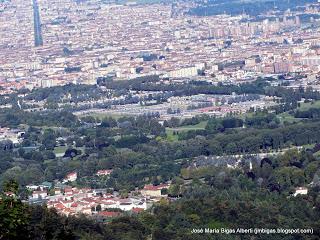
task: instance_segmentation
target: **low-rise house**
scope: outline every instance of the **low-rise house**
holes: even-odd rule
[[[67,175],[65,179],[63,179],[63,183],[72,182],[76,181],[77,179],[77,172],[73,172],[68,174]]]
[[[162,195],[162,189],[168,189],[169,187],[169,185],[167,184],[161,184],[156,186],[152,185],[145,185],[143,189],[142,188],[141,193],[143,196],[150,197],[161,197]]]
[[[10,191],[3,193],[8,197],[14,197],[12,198],[16,197],[16,194]]]
[[[64,191],[64,195],[68,196],[69,194],[70,196],[73,195],[73,192],[71,187],[67,187],[69,188],[65,188]]]
[[[22,142],[25,132],[22,131],[18,129],[0,128],[0,141],[4,140],[8,140],[12,141],[13,144],[20,144],[18,143]]]
[[[106,211],[102,211],[98,213],[99,216],[112,217],[110,218],[120,216],[121,213],[119,212],[114,212]]]
[[[51,182],[43,182],[43,183],[39,185],[39,186],[41,190],[47,189],[51,189],[53,185]]]
[[[31,185],[27,185],[26,188],[29,190],[33,191],[38,189],[40,187],[38,185],[34,185],[30,184]]]
[[[54,195],[58,195],[62,193],[61,189],[59,188],[55,188],[54,191]]]
[[[67,216],[75,214],[75,211],[72,209],[68,208],[64,208],[62,211],[63,214]]]
[[[34,191],[32,194],[32,198],[35,199],[44,199],[48,196],[47,191],[43,190],[45,191]]]
[[[100,212],[96,215],[98,216],[96,216],[99,221],[103,222],[107,222],[113,219],[114,218],[119,217],[121,214],[121,212],[104,211],[103,211]]]
[[[71,200],[63,200],[59,202],[61,203],[66,207],[70,208],[73,203],[73,201]]]
[[[294,197],[295,196],[296,197],[298,195],[307,195],[308,193],[308,189],[305,187],[299,187],[295,189]]]
[[[133,208],[131,211],[136,214],[138,214],[144,211],[146,209],[140,208]]]
[[[114,170],[100,170],[98,171],[97,171],[96,175],[99,176],[109,176],[112,172]]]
[[[92,210],[91,207],[86,207],[82,209],[81,213],[84,214],[88,214],[88,215],[92,214]]]

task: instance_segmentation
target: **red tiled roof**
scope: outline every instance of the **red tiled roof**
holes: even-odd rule
[[[72,202],[71,207],[78,207],[78,204],[77,203],[73,203]]]
[[[96,201],[92,198],[83,198],[82,201],[88,202],[92,202],[91,203]]]
[[[134,208],[133,207],[132,212],[136,213],[140,213],[144,211],[144,209],[142,208]]]
[[[120,215],[122,213],[118,212],[115,212],[103,211],[98,213],[99,216],[110,217],[116,217]]]
[[[78,173],[74,172],[72,172],[66,175],[69,176],[76,175]]]
[[[155,186],[151,185],[145,185],[143,190],[156,191],[166,188],[170,187],[166,184],[162,184],[160,185]]]
[[[62,205],[64,204],[59,203],[55,205],[54,204],[54,208],[56,208],[57,210],[61,209],[59,210],[64,209],[66,208]]]

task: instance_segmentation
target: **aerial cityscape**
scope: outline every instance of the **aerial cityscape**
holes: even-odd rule
[[[320,1],[314,0],[97,0],[0,0],[0,239],[84,239],[129,240],[286,239],[319,239],[320,233]]]

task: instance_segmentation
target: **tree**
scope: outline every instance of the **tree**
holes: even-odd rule
[[[0,173],[3,173],[4,172],[11,167],[11,163],[13,162],[13,158],[10,155],[6,154],[3,152],[4,153],[0,153]]]
[[[5,192],[11,192],[15,195],[8,195],[2,194],[0,204],[0,239],[6,239],[10,240],[19,239],[26,239],[28,222],[30,217],[27,207],[18,199],[15,197],[18,192],[18,183],[12,179],[4,184],[3,188]]]
[[[180,195],[180,185],[176,184],[173,184],[169,187],[168,192],[168,193],[170,196],[177,197]]]
[[[42,138],[42,143],[48,151],[49,150],[53,150],[56,145],[56,138],[55,133],[51,130],[46,130],[43,135]]]
[[[212,140],[214,141],[210,141],[209,144],[209,150],[212,155],[217,155],[217,156],[222,154],[223,151],[221,145],[220,147],[220,143],[218,141]]]
[[[97,205],[95,210],[98,212],[100,212],[102,209],[101,205],[99,204]]]
[[[226,150],[225,151],[230,154],[233,154],[237,152],[238,150],[238,148],[236,144],[232,142],[230,143],[228,143],[226,147]]]
[[[22,176],[22,168],[18,166],[16,166],[6,170],[2,175],[2,179],[4,182],[7,181],[14,180],[18,182],[21,182],[23,174]]]

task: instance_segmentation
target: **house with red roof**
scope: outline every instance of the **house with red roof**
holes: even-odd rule
[[[54,190],[54,194],[56,195],[60,195],[62,193],[61,190],[62,189],[56,188]]]
[[[67,174],[65,178],[64,180],[63,178],[63,183],[72,182],[76,181],[77,179],[77,172],[74,172]]]
[[[102,216],[108,218],[112,218],[120,216],[121,213],[119,212],[106,211],[102,211],[98,213],[98,216]]]
[[[143,196],[150,197],[161,197],[162,195],[162,189],[168,189],[169,187],[169,185],[167,184],[161,184],[156,186],[152,185],[145,185],[144,188],[140,191]]]
[[[140,208],[133,208],[131,211],[136,214],[138,214],[144,211],[146,209]]]
[[[91,207],[84,207],[86,208],[82,208],[81,212],[82,214],[86,214],[91,215],[92,213],[92,211]]]

